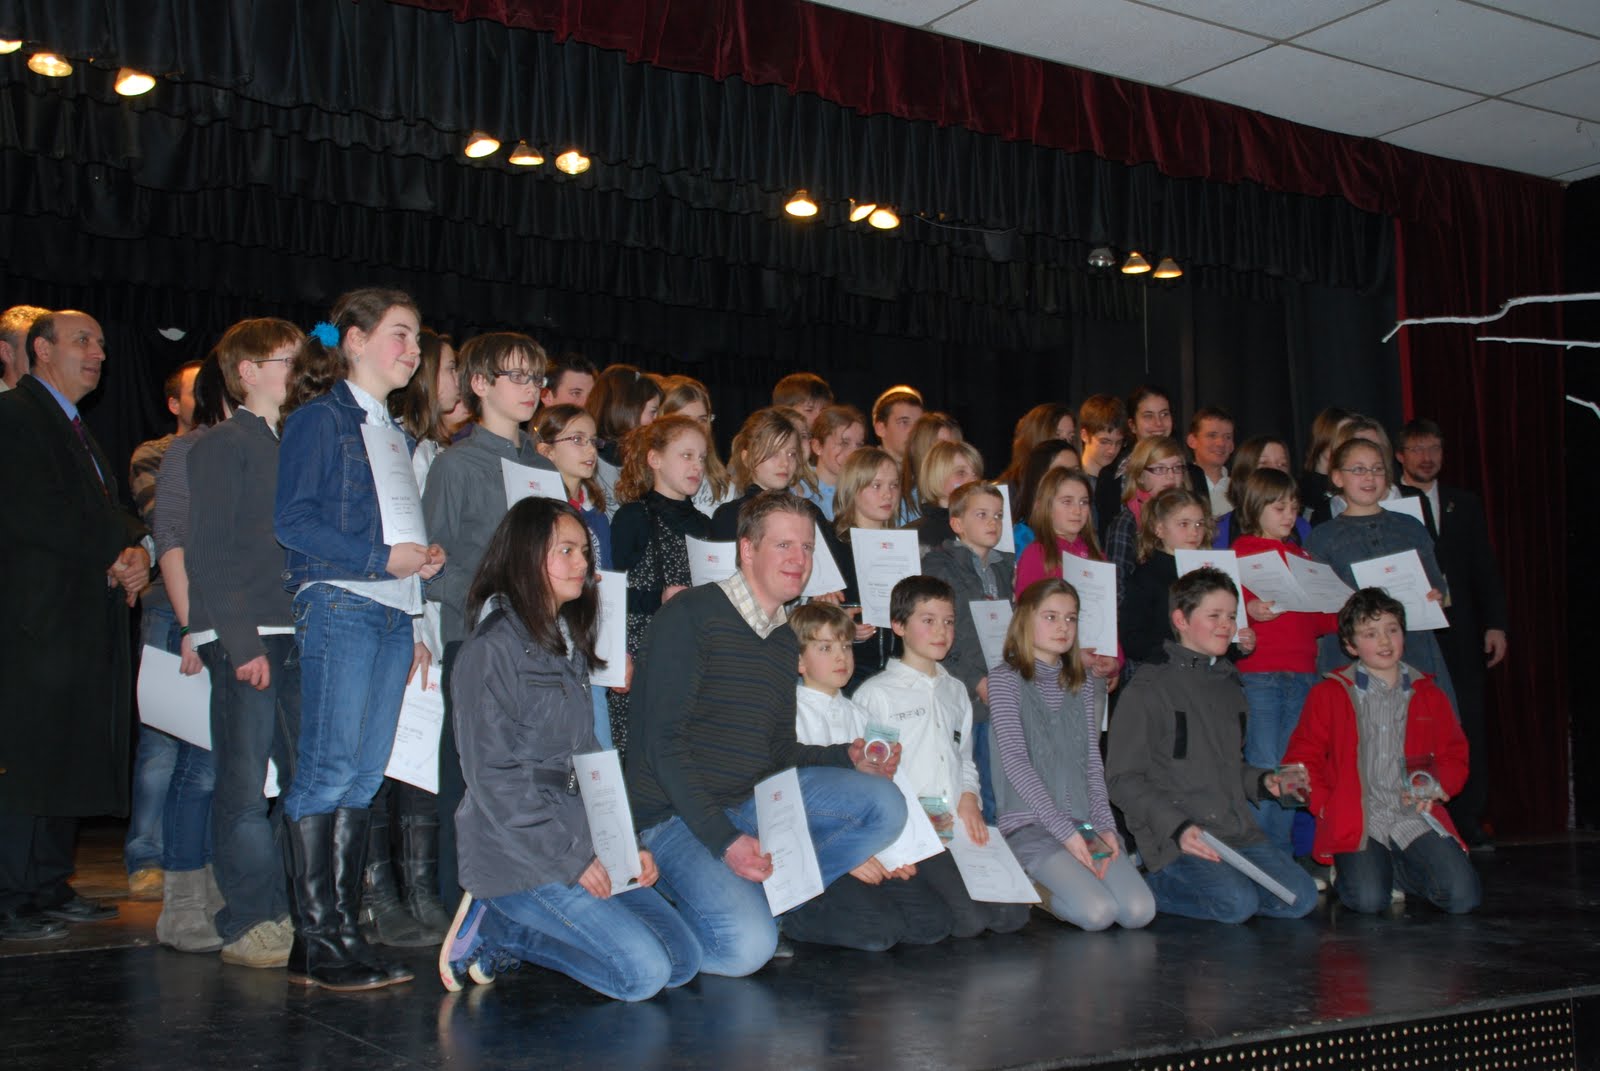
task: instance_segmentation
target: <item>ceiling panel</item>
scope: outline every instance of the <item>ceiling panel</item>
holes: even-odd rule
[[[1600,176],[1600,161],[1590,166],[1555,176],[1563,182],[1575,182],[1591,177]]]
[[[846,10],[887,21],[922,27],[937,18],[961,6],[967,0],[812,0],[816,3]]]
[[[1391,0],[1297,39],[1299,45],[1382,68],[1486,94],[1504,93],[1595,62],[1600,44],[1590,38],[1456,0]]]
[[[979,0],[933,23],[932,30],[1158,86],[1170,84],[1267,46],[1262,39],[1123,0],[1054,0],[1048,4],[1032,0]]]
[[[1258,0],[1144,0],[1147,4],[1279,40],[1286,39],[1372,5],[1376,0]]]
[[[1600,63],[1510,94],[1508,99],[1600,123]]]
[[[1335,131],[1361,136],[1377,136],[1481,100],[1475,95],[1423,82],[1280,44],[1188,80],[1175,88]]]
[[[1526,173],[1553,176],[1600,161],[1600,126],[1585,124],[1575,132],[1576,120],[1498,100],[1490,100],[1427,121],[1384,138],[1393,144],[1446,157],[1484,163]]]
[[[1600,37],[1600,4],[1592,0],[1479,0],[1487,6],[1527,16]]]

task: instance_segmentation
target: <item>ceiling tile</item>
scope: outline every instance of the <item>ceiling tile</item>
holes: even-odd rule
[[[1147,4],[1279,40],[1287,39],[1371,5],[1375,0],[1275,0],[1267,4],[1259,0],[1143,0]]]
[[[1560,174],[1557,178],[1565,182],[1575,182],[1600,175],[1600,161],[1589,166]]]
[[[1508,94],[1508,98],[1522,103],[1600,122],[1600,62],[1593,66]]]
[[[1168,85],[1266,46],[1262,39],[1123,0],[1053,0],[1049,4],[1031,0],[980,0],[933,23],[932,30],[1150,84]]]
[[[1431,119],[1382,139],[1400,146],[1445,157],[1482,163],[1530,174],[1553,177],[1600,160],[1600,126],[1498,100],[1488,100],[1458,111]]]
[[[818,4],[850,11],[882,20],[913,26],[922,26],[962,5],[967,0],[810,0]]]
[[[1499,94],[1596,62],[1598,45],[1592,39],[1456,0],[1388,0],[1384,3],[1296,39],[1296,44],[1393,71],[1486,94]]]
[[[1479,0],[1488,6],[1538,19],[1578,31],[1600,36],[1600,5],[1591,0]]]
[[[1376,136],[1475,102],[1483,98],[1281,44],[1187,80],[1176,88],[1333,131],[1363,136]]]

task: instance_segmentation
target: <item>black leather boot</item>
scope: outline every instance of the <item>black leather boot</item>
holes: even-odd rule
[[[436,946],[443,936],[427,932],[401,904],[396,886],[391,858],[389,817],[386,810],[370,809],[362,901],[359,920],[363,935],[367,940],[394,947],[415,947]]]
[[[371,813],[368,809],[340,808],[333,812],[331,838],[332,879],[338,943],[351,960],[382,973],[385,985],[411,981],[415,975],[409,968],[380,957],[362,935],[359,924],[361,895],[365,879],[365,862]]]
[[[291,896],[290,900],[295,932],[287,964],[289,982],[339,991],[373,990],[391,983],[384,972],[350,958],[340,938],[331,865],[333,814],[309,815],[296,822],[285,821]]]
[[[425,932],[432,935],[431,943],[439,944],[451,925],[452,917],[440,901],[438,895],[438,845],[440,824],[437,816],[424,814],[406,815],[400,816],[400,865],[405,908]]]

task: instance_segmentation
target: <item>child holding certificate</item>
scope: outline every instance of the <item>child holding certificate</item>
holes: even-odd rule
[[[1116,923],[1130,929],[1144,926],[1153,918],[1156,906],[1148,887],[1122,851],[1106,791],[1099,745],[1099,713],[1105,685],[1085,671],[1077,644],[1078,600],[1073,587],[1054,577],[1033,583],[1021,595],[1005,639],[1004,663],[991,669],[989,695],[997,758],[994,762],[1001,830],[1022,867],[1040,888],[1045,908],[1058,918],[1088,930],[1102,930]]]
[[[1131,666],[1153,659],[1171,637],[1169,592],[1178,575],[1174,551],[1199,549],[1205,545],[1210,527],[1206,502],[1186,487],[1180,486],[1162,491],[1143,506],[1137,555],[1139,563],[1129,577],[1118,617],[1120,643]]]
[[[1034,502],[1030,524],[1038,537],[1018,557],[1014,586],[1018,594],[1035,581],[1051,576],[1061,577],[1064,554],[1095,561],[1105,561],[1095,534],[1092,504],[1094,491],[1089,476],[1079,469],[1051,469],[1042,477]],[[1115,653],[1084,650],[1086,663],[1095,675],[1108,680],[1120,673],[1120,665]]]
[[[873,531],[890,528],[901,500],[899,466],[887,452],[877,447],[860,447],[850,454],[841,468],[836,490],[833,531],[839,542],[840,551],[836,559],[845,580],[844,605],[859,612],[860,588],[850,544],[852,528]],[[893,651],[895,637],[892,632],[858,623],[855,628],[854,671],[845,692],[852,694],[869,677],[883,669]]]
[[[1427,676],[1405,663],[1405,610],[1400,603],[1376,588],[1358,590],[1338,615],[1338,638],[1355,662],[1316,684],[1285,754],[1285,762],[1303,764],[1309,776],[1309,805],[1318,818],[1313,854],[1320,862],[1335,864],[1334,888],[1345,907],[1374,914],[1389,907],[1392,887],[1424,898],[1448,913],[1470,913],[1481,901],[1481,884],[1443,802],[1460,790],[1468,775],[1468,744],[1449,701]]]
[[[441,981],[451,991],[462,989],[464,976],[488,985],[499,970],[529,962],[555,970],[615,999],[638,1001],[688,981],[700,970],[701,946],[675,910],[652,887],[658,874],[651,853],[641,850],[638,886],[616,893],[609,872],[596,856],[572,756],[597,750],[587,676],[594,665],[598,600],[590,538],[575,508],[548,498],[528,498],[512,507],[491,538],[469,595],[469,617],[479,622],[460,652],[452,681],[453,715],[467,790],[457,816],[459,866],[464,893],[439,958]]]
[[[739,512],[744,503],[764,491],[793,491],[810,501],[806,493],[815,481],[806,456],[802,437],[792,422],[778,408],[765,408],[751,414],[735,436],[731,450],[731,465],[734,485],[742,494],[718,507],[711,520],[710,539],[729,542],[735,538]],[[826,529],[828,523],[826,516],[818,508],[814,518]]]

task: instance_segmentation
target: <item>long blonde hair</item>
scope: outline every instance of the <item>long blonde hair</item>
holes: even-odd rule
[[[898,479],[898,467],[890,454],[878,447],[863,446],[848,457],[840,471],[834,502],[834,522],[835,532],[841,540],[848,541],[850,528],[855,527],[856,499],[862,489],[869,486],[881,467],[888,464],[892,474]]]
[[[1125,504],[1131,502],[1142,489],[1139,482],[1145,471],[1150,465],[1167,458],[1182,460],[1184,456],[1182,448],[1175,438],[1167,437],[1148,437],[1138,441],[1129,454],[1121,500]]]
[[[1049,577],[1033,582],[1019,595],[1005,636],[1002,657],[1024,680],[1033,681],[1035,670],[1033,616],[1048,598],[1057,595],[1066,595],[1072,599],[1075,612],[1082,606],[1077,591],[1070,583],[1058,577]],[[1087,675],[1075,630],[1072,647],[1063,655],[1060,674],[1060,684],[1069,691],[1082,687]]]
[[[715,439],[709,426],[714,418],[714,410],[708,390],[701,381],[690,376],[674,374],[662,377],[660,383],[663,395],[658,418],[672,415],[697,402],[704,406],[707,416],[704,422],[698,421],[705,432],[706,442],[705,480],[710,489],[713,502],[721,502],[727,495],[731,482],[730,473],[718,455]]]

